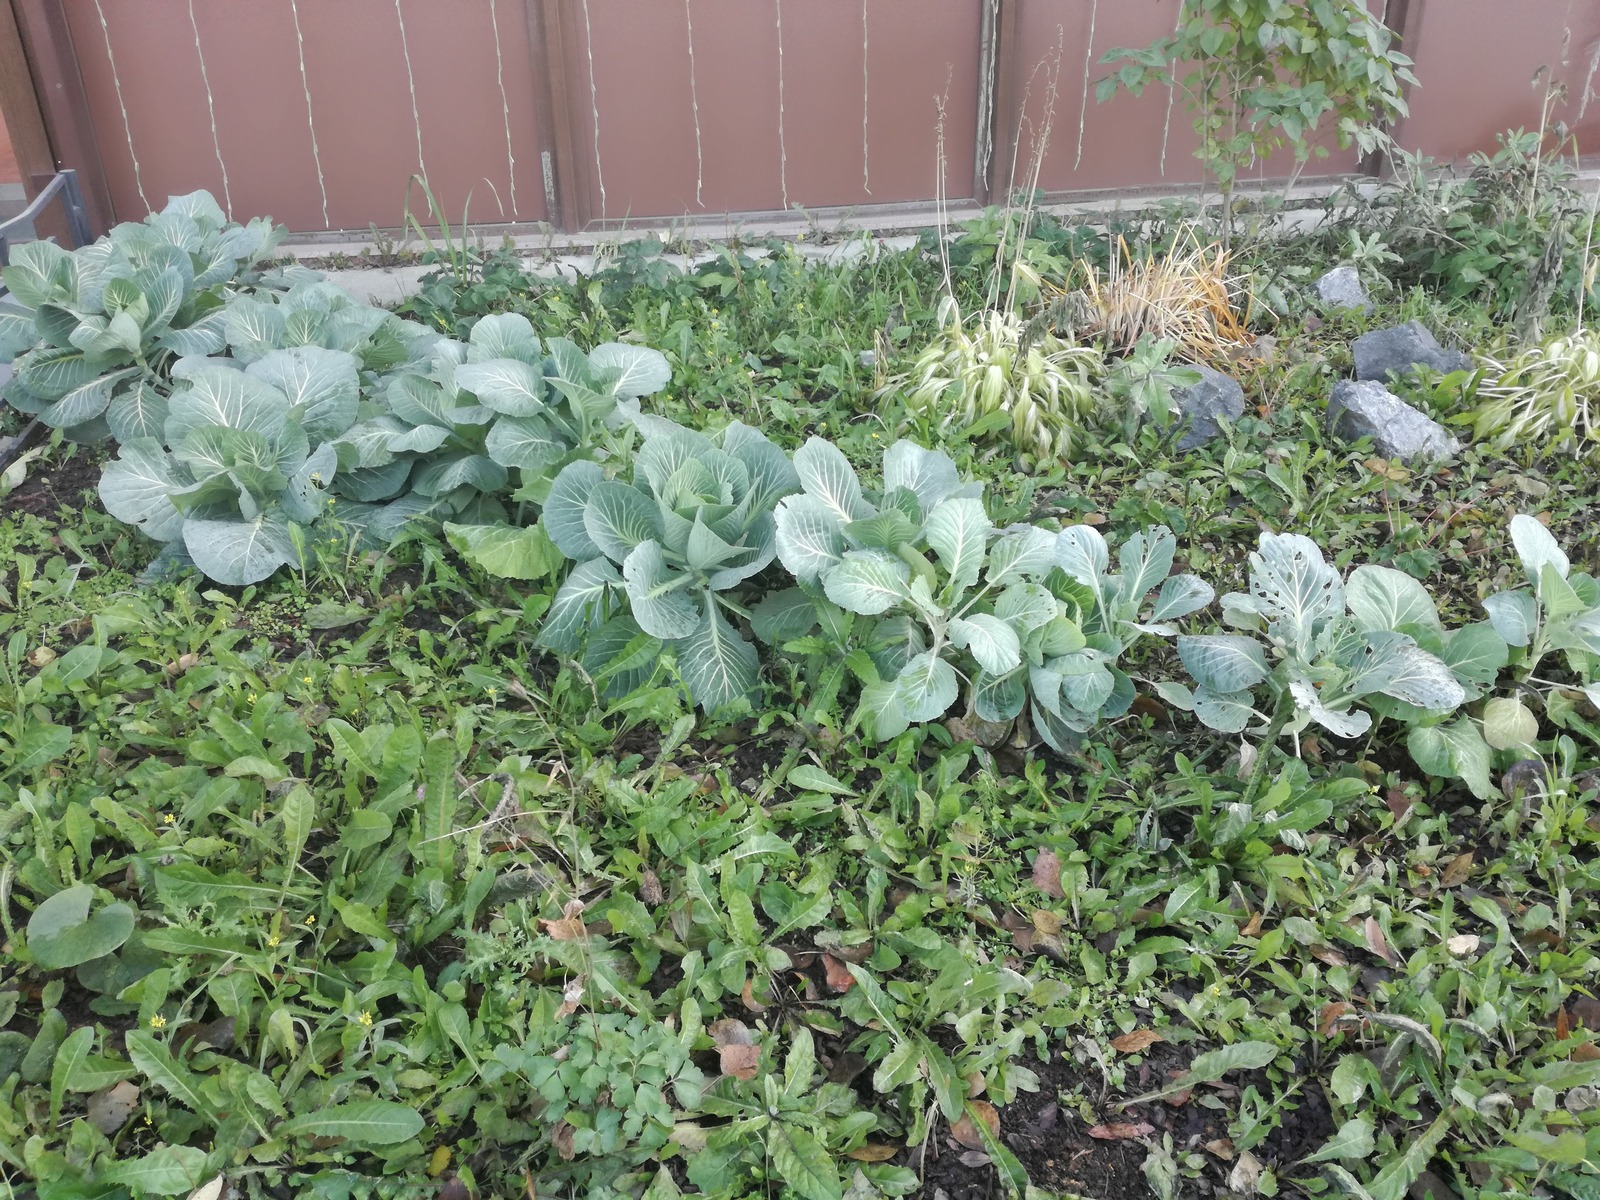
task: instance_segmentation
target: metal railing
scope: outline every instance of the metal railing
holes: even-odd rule
[[[88,245],[94,240],[76,173],[71,169],[58,172],[20,214],[0,224],[0,268],[9,264],[10,244],[22,230],[31,228],[36,220],[52,202],[59,197],[74,249]],[[7,290],[0,284],[0,296]],[[36,240],[30,235],[27,240]]]
[[[37,240],[32,233],[34,222],[52,202],[59,200],[64,212],[68,235],[74,249],[89,245],[94,239],[75,170],[65,170],[56,174],[20,214],[0,224],[0,268],[9,265],[11,243],[26,229],[29,233],[27,240]],[[0,437],[0,472],[4,470],[21,455],[46,426],[35,416],[15,437]],[[9,364],[0,364],[0,395],[11,377],[12,369]],[[0,278],[0,297],[7,295],[8,290]]]

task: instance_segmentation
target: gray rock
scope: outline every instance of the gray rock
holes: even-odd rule
[[[1195,384],[1174,393],[1179,409],[1179,419],[1187,427],[1177,446],[1181,450],[1191,450],[1214,438],[1219,433],[1218,416],[1224,417],[1231,422],[1242,416],[1244,409],[1244,394],[1241,385],[1229,376],[1207,367],[1197,367],[1202,379]]]
[[[1420,322],[1412,321],[1399,326],[1372,332],[1358,338],[1352,343],[1357,380],[1385,382],[1391,371],[1403,375],[1416,366],[1424,366],[1442,373],[1472,369],[1472,361],[1469,355],[1444,348]]]
[[[1330,428],[1351,440],[1371,436],[1379,453],[1389,459],[1444,458],[1452,456],[1460,450],[1460,443],[1440,424],[1394,395],[1383,384],[1372,381],[1340,381],[1334,386],[1328,406]]]
[[[862,368],[871,369],[876,368],[878,361],[878,356],[876,350],[868,349],[859,352],[859,364]]]
[[[1371,313],[1374,307],[1356,269],[1351,266],[1340,266],[1326,273],[1316,282],[1315,286],[1319,299],[1330,308]]]

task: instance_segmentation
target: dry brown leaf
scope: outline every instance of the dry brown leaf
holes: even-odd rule
[[[639,894],[642,901],[652,906],[661,904],[664,899],[664,893],[658,876],[652,869],[646,868],[640,874]]]
[[[981,1149],[984,1143],[981,1135],[973,1119],[974,1112],[988,1128],[992,1136],[998,1137],[1000,1128],[999,1114],[992,1104],[981,1100],[969,1101],[968,1111],[951,1126],[952,1137],[961,1145],[969,1149]]]
[[[1098,526],[1106,524],[1107,518],[1104,514],[1097,512],[1092,512],[1087,514],[1081,519],[1081,523],[1092,526]]]
[[[1087,1130],[1088,1135],[1093,1138],[1110,1141],[1140,1138],[1154,1132],[1154,1126],[1142,1121],[1140,1122],[1122,1122],[1097,1125]]]
[[[575,1128],[564,1121],[559,1121],[552,1132],[552,1142],[561,1158],[565,1161],[572,1161],[575,1156],[574,1137]]]
[[[1320,944],[1311,947],[1311,954],[1326,965],[1337,967],[1345,967],[1349,965],[1348,959],[1336,949],[1326,945]]]
[[[1221,1138],[1204,1143],[1203,1148],[1216,1157],[1225,1162],[1231,1162],[1235,1156],[1234,1146],[1229,1138]]]
[[[1398,962],[1398,956],[1388,944],[1380,924],[1373,916],[1367,916],[1364,926],[1364,937],[1368,949],[1391,967]]]
[[[822,957],[826,981],[831,990],[837,993],[846,993],[853,987],[856,981],[854,976],[843,962],[832,954],[824,953]]]
[[[1583,1043],[1575,1047],[1571,1057],[1574,1062],[1588,1062],[1600,1059],[1600,1047],[1592,1043]]]
[[[1333,1001],[1325,1004],[1320,1011],[1318,1023],[1318,1031],[1321,1037],[1330,1037],[1337,1022],[1350,1008],[1349,1004],[1343,1001]]]
[[[87,1103],[88,1121],[109,1138],[123,1127],[140,1102],[140,1089],[131,1082],[123,1081],[91,1095]]]
[[[1385,793],[1385,802],[1397,824],[1403,818],[1413,805],[1414,801],[1402,788],[1390,788]]]
[[[884,1144],[867,1143],[859,1148],[849,1151],[846,1156],[855,1161],[866,1163],[878,1163],[887,1161],[892,1158],[898,1153],[900,1148],[896,1146]]]
[[[747,979],[741,992],[741,1001],[748,1010],[759,1015],[767,1010],[767,1005],[760,1002],[755,998],[753,991],[753,980]]]
[[[1251,915],[1249,919],[1241,930],[1241,935],[1246,937],[1255,938],[1259,936],[1262,928],[1263,913],[1258,912]]]
[[[547,935],[554,940],[582,940],[589,934],[581,916],[585,906],[581,900],[573,900],[565,906],[562,917],[554,920],[541,919],[540,924],[544,926]]]
[[[1123,1053],[1135,1053],[1143,1051],[1152,1045],[1166,1040],[1161,1033],[1153,1029],[1138,1029],[1113,1039],[1110,1044],[1116,1050]]]
[[[1453,888],[1465,882],[1470,876],[1474,863],[1474,853],[1469,851],[1454,857],[1446,866],[1438,884],[1443,888]]]
[[[1061,916],[1044,909],[1034,909],[1031,915],[1032,922],[1034,929],[1038,934],[1049,937],[1056,937],[1062,932],[1063,922]]]
[[[726,1075],[730,1075],[743,1080],[753,1079],[757,1075],[760,1058],[760,1048],[753,1045],[730,1044],[719,1047],[720,1070]]]
[[[1558,1008],[1555,1020],[1555,1036],[1558,1041],[1569,1040],[1571,1028],[1567,1008],[1563,1005]]]
[[[1061,883],[1062,865],[1057,855],[1052,851],[1045,849],[1038,852],[1033,865],[1032,878],[1035,885],[1048,896],[1055,899],[1065,899]]]

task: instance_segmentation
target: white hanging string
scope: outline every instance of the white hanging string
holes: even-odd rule
[[[601,203],[601,218],[606,217],[607,205],[600,151],[600,126],[597,91],[595,79],[593,43],[588,0],[583,0],[583,8],[594,133],[594,147],[596,162],[597,180]]]
[[[862,137],[863,169],[863,186],[866,194],[871,195],[869,160],[868,118],[869,112],[868,17],[867,0],[862,0],[862,26],[863,82]]]
[[[1166,162],[1176,90],[1177,90],[1175,81],[1169,88],[1169,92],[1164,121],[1162,142],[1159,167],[1159,174],[1165,179]],[[1179,0],[1177,16],[1174,26],[1174,36],[1181,29],[1187,0]]]
[[[188,12],[193,32],[202,81],[204,85],[215,155],[222,176],[224,209],[230,220],[233,216],[230,185],[226,166],[223,158],[215,112],[214,100],[200,38],[200,34],[192,0],[188,0]]]
[[[299,64],[305,99],[312,150],[321,196],[322,216],[325,228],[331,228],[328,204],[328,196],[315,129],[311,95],[304,51],[304,40],[298,16],[297,0],[289,0],[297,41]]]
[[[112,47],[107,20],[100,0],[94,0],[101,26],[112,74],[112,79],[124,126],[126,140],[133,167],[135,181],[141,204],[149,211],[151,207],[144,191],[141,167],[134,148],[129,117],[122,86]]]
[[[688,38],[689,75],[697,164],[696,189],[696,202],[703,208],[703,162],[702,135],[698,103],[694,41],[691,12],[691,0],[684,0],[685,19]]]
[[[789,210],[786,173],[784,70],[783,31],[781,10],[782,0],[775,0],[778,60],[778,134],[780,157],[780,190],[784,212]]]
[[[1075,172],[1081,165],[1084,145],[1090,75],[1093,63],[1093,48],[1096,29],[1099,0],[1093,0],[1091,8],[1089,31],[1085,55],[1076,157],[1074,167]]]
[[[497,80],[502,99],[504,127],[508,162],[509,190],[512,218],[516,219],[517,213],[515,162],[510,122],[509,100],[504,80],[502,48],[497,16],[497,0],[490,0],[490,13],[494,42],[497,72]]]
[[[428,177],[423,151],[422,131],[419,108],[412,63],[400,0],[395,0],[395,7],[406,69],[416,137],[419,169],[422,178],[426,181]]]

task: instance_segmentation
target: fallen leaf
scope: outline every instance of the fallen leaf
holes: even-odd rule
[[[190,1193],[186,1200],[220,1200],[227,1186],[226,1176],[219,1175],[207,1183],[200,1186]]]
[[[1600,1030],[1600,1000],[1587,996],[1573,997],[1570,1003],[1572,1016],[1584,1027],[1591,1030]]]
[[[969,1101],[967,1112],[951,1125],[951,1136],[961,1145],[970,1149],[982,1149],[984,1142],[973,1119],[974,1112],[988,1128],[992,1136],[998,1137],[1000,1128],[999,1115],[993,1105],[981,1100]]]
[[[1469,851],[1454,857],[1446,866],[1438,884],[1443,888],[1453,888],[1465,882],[1470,875],[1474,864],[1474,853]]]
[[[721,1047],[719,1051],[720,1061],[720,1068],[723,1074],[746,1080],[754,1079],[758,1071],[760,1056],[760,1047],[749,1045],[729,1044]]]
[[[843,962],[832,954],[824,953],[822,959],[827,985],[836,993],[846,993],[853,987],[856,981],[854,976]]]
[[[1264,1168],[1259,1160],[1249,1151],[1242,1151],[1228,1177],[1228,1185],[1231,1190],[1248,1195],[1255,1194]]]
[[[448,1146],[442,1145],[435,1148],[430,1158],[427,1172],[430,1178],[438,1179],[449,1166],[452,1156],[452,1149]]]
[[[975,1098],[982,1095],[987,1090],[987,1082],[981,1071],[973,1071],[966,1076],[966,1081],[968,1085],[968,1098]]]
[[[1365,921],[1364,930],[1365,942],[1370,951],[1392,967],[1398,962],[1398,956],[1388,944],[1380,924],[1375,917],[1368,916]]]
[[[741,992],[741,999],[746,1009],[758,1015],[766,1011],[768,1006],[758,1001],[755,997],[753,991],[753,980],[747,979]]]
[[[1049,850],[1040,850],[1033,863],[1032,878],[1035,886],[1053,899],[1065,899],[1061,883],[1062,866],[1057,855]]]
[[[1344,967],[1349,966],[1349,961],[1342,953],[1331,947],[1319,943],[1310,948],[1312,955],[1327,966]]]
[[[1563,1005],[1557,1009],[1554,1026],[1556,1039],[1561,1042],[1569,1039],[1570,1035],[1570,1023],[1567,1008]]]
[[[544,926],[548,936],[555,940],[583,940],[589,933],[581,917],[584,907],[583,901],[573,900],[566,905],[561,918],[553,920],[541,919],[540,924]]]
[[[652,906],[661,904],[664,899],[664,893],[658,876],[652,869],[646,868],[640,874],[639,894],[642,901]]]
[[[1253,938],[1259,937],[1262,927],[1263,914],[1258,912],[1251,915],[1249,919],[1240,932],[1242,936]]]
[[[855,1161],[866,1163],[877,1163],[887,1161],[895,1156],[899,1151],[899,1147],[886,1144],[868,1143],[858,1148],[850,1151],[845,1156]]]
[[[1401,788],[1390,788],[1385,793],[1385,802],[1394,819],[1397,823],[1403,819],[1414,803],[1413,799]]]
[[[1574,1048],[1571,1059],[1576,1062],[1588,1062],[1600,1059],[1600,1047],[1592,1043],[1583,1043]]]
[[[1082,519],[1081,523],[1092,526],[1104,525],[1107,521],[1107,517],[1103,514],[1098,512],[1092,512],[1085,515]]]
[[[1110,1044],[1116,1050],[1123,1053],[1135,1053],[1143,1051],[1152,1045],[1166,1040],[1162,1034],[1153,1029],[1138,1029],[1113,1039]]]
[[[1144,1122],[1121,1122],[1098,1125],[1087,1130],[1088,1135],[1099,1140],[1124,1140],[1144,1137],[1154,1132],[1154,1126]]]
[[[1324,1005],[1320,1011],[1318,1023],[1318,1031],[1321,1037],[1329,1037],[1340,1017],[1344,1015],[1349,1009],[1349,1004],[1342,1001],[1334,1001]]]
[[[1216,1157],[1225,1162],[1233,1161],[1235,1154],[1233,1143],[1227,1137],[1204,1143],[1203,1148]]]
[[[1462,934],[1453,936],[1447,940],[1445,944],[1449,953],[1458,957],[1463,957],[1473,954],[1478,950],[1480,943],[1480,936],[1473,934]]]
[[[87,1103],[88,1121],[109,1138],[124,1126],[140,1101],[140,1089],[131,1082],[123,1081],[91,1095]]]
[[[962,1153],[958,1159],[962,1165],[972,1169],[982,1168],[991,1164],[991,1160],[988,1155],[980,1151],[973,1150]]]
[[[571,1125],[564,1121],[559,1121],[552,1133],[552,1142],[561,1158],[565,1161],[571,1161],[575,1157],[574,1136],[575,1128]]]
[[[1031,915],[1033,927],[1037,933],[1049,937],[1058,936],[1062,931],[1063,923],[1061,916],[1043,909],[1034,909]]]

